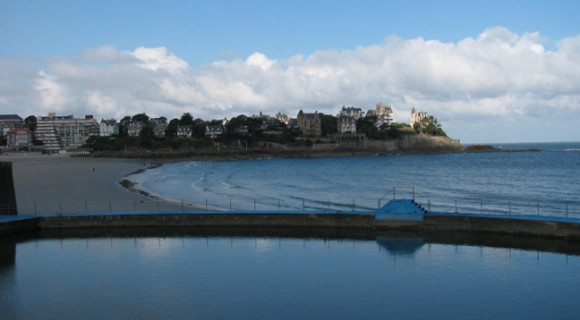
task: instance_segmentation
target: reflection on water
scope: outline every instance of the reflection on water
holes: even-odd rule
[[[0,239],[0,272],[5,269],[7,269],[13,266],[15,262],[15,242],[11,239]]]
[[[37,237],[11,242],[0,242],[0,308],[3,319],[133,319],[230,318],[277,319],[433,318],[437,319],[480,318],[575,318],[580,312],[577,300],[580,294],[580,250],[575,243],[510,237],[433,234],[377,233],[366,230],[244,229],[211,228],[207,229],[129,230],[85,230],[43,233]]]
[[[385,248],[392,256],[399,255],[408,255],[413,256],[424,244],[424,239],[419,237],[395,237],[377,236],[376,240],[380,247]]]

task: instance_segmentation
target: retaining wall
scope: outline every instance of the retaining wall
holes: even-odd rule
[[[316,228],[349,228],[387,230],[397,230],[415,232],[451,232],[484,233],[567,239],[576,241],[580,241],[580,223],[575,222],[528,219],[466,216],[436,215],[425,215],[423,220],[375,220],[375,215],[371,213],[359,214],[317,213],[169,213],[145,214],[69,215],[40,217],[39,227],[43,229],[99,228],[146,227],[293,227]]]
[[[35,231],[40,229],[40,217],[33,217],[31,218],[23,218],[17,219],[19,218],[8,220],[0,221],[0,236],[11,236],[20,233]]]
[[[0,162],[0,214],[5,215],[17,215],[17,205],[14,187],[12,166],[12,162]]]
[[[374,214],[337,214],[327,213],[323,214],[293,213],[197,213],[191,214],[169,213],[161,213],[159,214],[130,214],[108,215],[69,215],[42,217],[40,224],[41,229],[68,228],[91,228],[114,227],[203,227],[211,226],[222,227],[300,227],[343,228],[372,228],[374,223]]]

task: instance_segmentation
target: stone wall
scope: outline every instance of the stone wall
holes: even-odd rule
[[[12,168],[12,162],[0,162],[0,215],[17,215],[17,205],[14,187]]]

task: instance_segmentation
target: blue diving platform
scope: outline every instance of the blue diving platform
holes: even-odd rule
[[[413,200],[403,199],[397,200],[391,200],[384,206],[376,211],[375,220],[391,220],[422,221],[424,216],[427,212],[423,207]]]

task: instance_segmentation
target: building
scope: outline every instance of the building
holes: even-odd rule
[[[116,120],[113,119],[107,120],[102,119],[100,125],[100,130],[99,132],[100,136],[104,137],[108,136],[117,135],[119,134],[119,125],[118,125]]]
[[[337,119],[337,129],[338,133],[356,133],[356,121],[353,117],[342,114]]]
[[[321,136],[321,121],[319,116],[317,112],[313,113],[305,113],[301,110],[300,110],[297,117],[297,121],[298,127],[303,133],[303,134],[317,136]]]
[[[226,128],[222,125],[207,125],[206,128],[205,136],[211,138],[209,139],[214,139],[225,132]]]
[[[143,129],[146,125],[143,122],[137,121],[133,122],[130,122],[127,127],[127,135],[133,137],[138,137]]]
[[[178,138],[191,138],[193,135],[193,126],[191,125],[178,125],[176,134]]]
[[[377,103],[376,106],[374,114],[376,116],[376,120],[375,124],[377,128],[379,128],[384,125],[388,126],[386,127],[391,127],[394,121],[392,106],[390,105],[384,105],[381,103]]]
[[[291,118],[287,115],[279,112],[277,114],[276,112],[275,118],[279,121],[287,125],[289,123],[290,119]]]
[[[413,127],[415,123],[420,123],[422,119],[426,118],[428,117],[428,113],[422,110],[418,112],[416,111],[414,107],[413,107],[411,111],[411,115],[410,122],[411,127]]]
[[[99,123],[90,115],[86,115],[85,118],[75,118],[71,115],[67,116],[56,116],[52,112],[47,116],[42,116],[37,119],[37,126],[35,134],[37,140],[42,141],[44,149],[50,152],[54,152],[78,149],[83,145],[90,136],[99,135],[100,131]]]
[[[23,119],[19,116],[15,114],[7,114],[3,115],[0,115],[0,131],[2,135],[2,137],[6,137],[9,130],[14,129],[18,129],[23,128],[24,123]]]
[[[293,129],[299,128],[298,127],[298,123],[297,119],[293,118],[291,118],[287,124],[287,127]]]
[[[152,128],[154,136],[158,138],[162,138],[165,137],[166,131],[168,126],[167,119],[163,117],[159,117],[161,118],[156,118],[150,119],[150,121],[149,122]]]
[[[361,108],[350,107],[346,107],[344,105],[338,115],[339,118],[341,115],[345,115],[354,119],[355,121],[359,119],[360,118],[364,117],[364,113]]]
[[[248,126],[246,125],[243,125],[239,126],[239,127],[235,129],[235,132],[239,134],[246,135],[248,134]]]
[[[33,145],[33,133],[31,130],[24,128],[20,129],[12,129],[8,131],[7,136],[7,147],[11,148],[12,147],[28,147]]]

